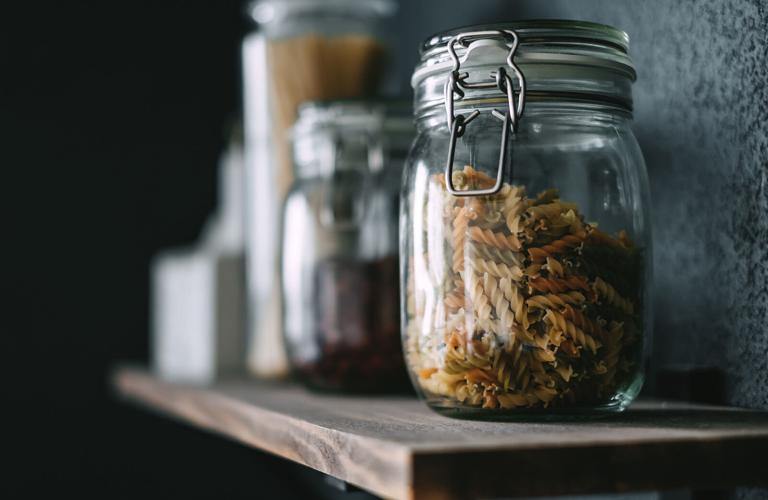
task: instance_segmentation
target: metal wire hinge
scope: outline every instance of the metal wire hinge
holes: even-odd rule
[[[329,168],[332,172],[323,172],[330,175],[331,181],[327,183],[327,188],[320,197],[319,221],[322,226],[339,230],[348,230],[358,228],[365,216],[366,206],[364,202],[366,196],[368,196],[375,176],[381,173],[385,163],[385,154],[383,145],[376,134],[367,134],[366,138],[367,148],[367,169],[361,175],[360,187],[353,190],[356,198],[352,200],[352,215],[348,218],[340,218],[336,212],[335,201],[336,182],[332,179],[338,174],[336,169],[341,162],[342,138],[337,135],[333,135],[330,141],[331,149]]]
[[[461,33],[455,36],[448,42],[447,47],[453,62],[453,67],[444,88],[446,116],[450,137],[448,156],[445,171],[445,178],[448,192],[456,196],[472,196],[493,195],[500,191],[503,180],[503,171],[507,155],[506,146],[511,132],[515,133],[524,110],[525,100],[525,77],[513,60],[519,43],[518,35],[513,30],[487,30]],[[504,114],[492,108],[492,115],[503,122],[499,160],[494,187],[484,189],[456,190],[452,179],[454,158],[457,141],[464,135],[467,126],[480,114],[480,110],[475,109],[468,114],[455,114],[455,100],[464,98],[466,89],[487,89],[495,87],[507,97],[507,109]],[[461,60],[456,53],[456,44],[460,44],[466,48],[475,40],[502,38],[510,49],[506,61],[507,65],[518,81],[519,91],[515,92],[513,79],[503,66],[490,73],[491,81],[469,82],[467,72],[460,72],[461,64],[465,62],[469,55],[469,50]]]

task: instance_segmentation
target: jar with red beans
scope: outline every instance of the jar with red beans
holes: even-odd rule
[[[282,276],[284,333],[290,364],[295,375],[313,389],[349,392],[397,392],[409,389],[400,340],[399,316],[398,213],[402,167],[413,136],[411,109],[408,103],[380,101],[335,101],[302,105],[293,133],[295,181],[284,204],[281,272]]]

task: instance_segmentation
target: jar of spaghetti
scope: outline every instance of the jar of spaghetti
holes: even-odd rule
[[[410,104],[402,102],[338,101],[303,105],[293,132],[295,180],[284,205],[282,252],[283,324],[289,361],[295,376],[314,389],[349,392],[398,392],[410,388],[401,349],[399,322],[398,224],[399,195],[403,164],[414,135]]]
[[[406,165],[401,216],[402,327],[406,360],[413,384],[432,409],[450,416],[486,419],[513,419],[525,416],[622,411],[640,392],[651,331],[651,314],[648,296],[650,265],[649,193],[644,159],[630,128],[632,116],[631,84],[636,79],[626,34],[608,26],[582,22],[549,20],[464,28],[436,35],[425,42],[413,78],[417,136]]]

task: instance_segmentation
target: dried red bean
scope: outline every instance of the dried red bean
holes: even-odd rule
[[[318,356],[311,360],[303,360],[294,370],[312,388],[350,392],[398,392],[411,390],[404,363],[399,328],[399,277],[397,257],[392,256],[373,261],[362,261],[334,258],[318,262],[315,269],[314,285],[316,298],[313,313]]]

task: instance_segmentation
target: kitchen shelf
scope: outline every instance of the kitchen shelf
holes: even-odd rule
[[[357,397],[313,394],[294,384],[227,380],[206,387],[164,382],[142,369],[122,368],[114,372],[113,383],[119,394],[148,408],[315,469],[376,494],[394,498],[457,498],[547,495],[676,488],[685,487],[708,489],[768,485],[768,413],[734,408],[641,401],[619,416],[599,419],[509,423],[456,420],[436,415],[414,397]]]

